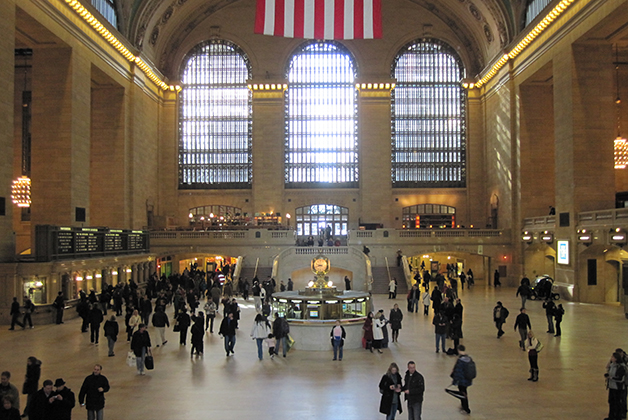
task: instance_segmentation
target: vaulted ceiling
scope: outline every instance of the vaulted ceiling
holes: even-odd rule
[[[118,2],[119,27],[122,33],[164,72],[171,76],[176,70],[174,61],[181,58],[181,49],[201,40],[190,40],[191,34],[198,33],[198,28],[205,26],[204,32],[208,38],[217,34],[221,25],[215,23],[219,16],[241,16],[242,21],[250,21],[250,27],[241,27],[240,31],[253,31],[256,0],[129,0]],[[384,0],[382,6],[384,18],[384,37],[386,37],[387,25],[392,25],[399,10],[413,10],[427,17],[429,24],[421,23],[422,28],[408,27],[407,31],[423,35],[428,34],[438,37],[438,33],[430,34],[431,22],[436,27],[446,26],[457,38],[457,47],[466,50],[469,56],[470,74],[478,72],[512,40],[520,30],[526,0]]]

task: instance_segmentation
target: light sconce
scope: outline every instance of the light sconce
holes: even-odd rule
[[[541,235],[541,241],[545,242],[546,244],[550,244],[553,242],[554,238],[553,233],[548,231],[544,231]]]
[[[577,234],[578,242],[583,244],[585,245],[589,245],[591,244],[593,239],[592,232],[585,230],[587,229],[582,229],[577,231]]]
[[[530,232],[526,231],[524,231],[522,235],[522,241],[527,243],[530,244],[533,242],[533,236]]]
[[[26,176],[21,176],[13,181],[12,188],[12,202],[18,206],[24,208],[30,207],[31,203],[31,179]]]
[[[626,244],[627,240],[626,232],[621,228],[615,228],[610,231],[610,243],[615,244],[621,246]]]
[[[391,90],[395,88],[396,84],[388,82],[389,83],[358,83],[355,85],[356,89],[363,90]]]

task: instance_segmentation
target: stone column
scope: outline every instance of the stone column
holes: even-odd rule
[[[558,281],[575,284],[574,299],[579,300],[579,277],[576,251],[577,247],[575,226],[579,212],[614,208],[615,185],[613,156],[614,122],[613,58],[611,45],[588,44],[574,44],[557,53],[553,63],[554,96],[556,211],[557,219],[555,240],[570,240],[569,265],[557,265],[556,276]]]
[[[90,89],[91,81],[90,64],[88,60],[69,48],[52,48],[48,49],[35,49],[33,53],[32,148],[32,202],[31,221],[33,232],[36,225],[41,224],[89,226],[90,111]],[[84,222],[77,221],[75,217],[75,208],[84,208],[86,217]]]
[[[369,220],[362,219],[362,222],[372,223],[381,222],[387,227],[401,227],[401,211],[397,215],[400,220],[395,222],[395,214],[391,213],[392,202],[391,157],[391,106],[389,90],[360,90],[359,105],[360,124],[359,131],[360,191],[360,214],[370,216]],[[366,176],[366,174],[382,174],[379,176]]]
[[[11,187],[13,176],[13,162],[14,106],[15,38],[15,0],[3,0],[0,4],[0,51],[0,89],[3,93],[0,97],[0,195],[2,199],[0,205],[0,231],[4,233],[0,234],[0,261],[5,262],[13,260],[16,252],[15,247],[15,237],[13,233],[12,216],[14,208],[11,199]],[[0,301],[0,306],[6,304],[10,306],[13,296],[5,296]],[[13,281],[13,279],[2,277],[0,281]]]

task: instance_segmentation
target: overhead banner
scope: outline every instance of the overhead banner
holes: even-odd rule
[[[381,0],[257,0],[257,5],[255,27],[255,33],[280,37],[331,40],[378,39],[382,37],[382,27]]]

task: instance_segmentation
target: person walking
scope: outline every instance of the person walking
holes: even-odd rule
[[[137,329],[141,323],[141,317],[138,310],[136,309],[132,311],[132,315],[129,317],[127,325],[127,342],[130,342],[131,339],[133,334]]]
[[[554,321],[554,314],[556,307],[555,303],[553,301],[550,296],[548,296],[543,304],[543,308],[545,309],[548,325],[548,329],[547,333],[555,334]],[[547,294],[551,295],[551,293]]]
[[[289,325],[287,321],[284,317],[280,317],[276,311],[275,314],[275,319],[272,326],[272,332],[274,336],[275,342],[275,351],[278,355],[279,346],[281,343],[284,358],[287,354],[287,338],[290,330]]]
[[[531,325],[529,317],[526,313],[526,309],[521,307],[520,313],[516,318],[514,326],[515,331],[519,330],[520,335],[521,339],[519,343],[522,350],[525,351],[526,349],[525,342],[528,336],[528,329],[531,329]]]
[[[531,291],[529,284],[526,284],[522,279],[522,282],[518,289],[517,288],[516,297],[520,295],[521,301],[521,307],[525,308],[525,304],[527,300],[530,297]]]
[[[493,310],[493,320],[498,330],[497,334],[497,338],[501,338],[504,333],[502,327],[505,322],[509,314],[509,311],[503,305],[501,301],[498,301],[496,305]]]
[[[94,303],[91,308],[89,317],[90,329],[90,340],[91,344],[98,345],[99,341],[100,326],[103,320],[103,314],[99,307],[99,303]]]
[[[494,273],[494,287],[496,288],[499,286],[501,286],[500,275],[499,271],[496,269]]]
[[[472,381],[475,377],[476,373],[475,364],[471,358],[466,352],[466,349],[464,345],[458,345],[457,350],[458,358],[450,376],[453,380],[452,384],[458,387],[463,412],[470,414],[469,401],[467,388],[472,385]]]
[[[528,352],[528,357],[530,366],[530,370],[531,376],[527,380],[537,382],[539,377],[538,356],[538,352],[540,351],[539,344],[540,344],[538,340],[534,335],[533,331],[529,330],[527,333],[526,345],[526,349]]]
[[[435,335],[436,353],[439,353],[439,341],[441,344],[442,352],[446,352],[446,347],[445,349],[446,341],[447,327],[448,321],[446,317],[442,311],[438,311],[435,315],[432,323],[435,327]]]
[[[13,330],[16,328],[14,328],[16,324],[21,327],[24,328],[24,324],[19,321],[19,317],[21,313],[20,311],[20,307],[19,302],[18,302],[16,297],[13,297],[13,299],[10,310],[11,322],[11,324],[9,330]]]
[[[389,317],[389,322],[391,326],[392,334],[392,342],[398,342],[399,331],[402,327],[403,314],[401,310],[399,309],[398,304],[394,304],[394,305],[390,312]]]
[[[25,329],[27,320],[29,324],[30,329],[34,328],[31,316],[32,312],[34,312],[36,308],[35,307],[34,303],[32,301],[28,296],[24,296],[24,298],[23,311],[24,311],[22,323],[22,328]]]
[[[43,387],[34,394],[29,405],[29,409],[28,416],[29,420],[49,420],[51,416],[53,397],[53,382],[47,378],[43,383]]]
[[[48,420],[71,420],[71,416],[72,410],[75,406],[76,401],[74,392],[66,386],[66,383],[61,377],[55,380],[54,386],[55,388],[52,398],[53,398],[51,411],[51,415]]]
[[[205,333],[204,324],[205,316],[203,312],[199,312],[197,316],[192,316],[193,324],[190,330],[191,334],[191,351],[190,356],[192,357],[195,353],[200,356],[203,355],[204,349],[204,337]]]
[[[423,305],[424,309],[423,313],[425,317],[429,315],[429,309],[431,302],[431,298],[428,290],[426,289],[423,293],[421,297],[421,298]]]
[[[88,420],[103,420],[104,416],[105,398],[104,394],[110,390],[110,386],[107,378],[102,373],[102,365],[96,364],[93,369],[93,373],[85,378],[81,387],[79,394],[79,402],[81,406],[86,407],[88,415]]]
[[[136,357],[136,364],[137,370],[139,375],[145,375],[145,359],[148,354],[152,356],[151,347],[151,342],[149,334],[146,328],[146,325],[142,323],[139,326],[138,330],[134,332],[132,337],[131,344],[131,349]]]
[[[386,415],[386,420],[394,420],[397,412],[402,413],[402,405],[400,401],[400,396],[402,388],[402,380],[397,363],[391,363],[386,373],[382,377],[378,385],[380,393],[382,394],[379,408],[379,412]]]
[[[557,337],[561,336],[561,323],[565,312],[563,308],[562,304],[559,304],[555,310],[554,312],[555,326],[556,330],[555,337]]]
[[[235,320],[233,318],[233,314],[232,312],[222,319],[219,331],[219,335],[224,336],[224,345],[227,357],[230,353],[234,355],[234,348],[236,341],[236,329],[237,325]]]
[[[266,317],[258,313],[255,318],[251,332],[252,339],[256,340],[257,347],[258,351],[258,356],[259,360],[263,360],[263,341],[268,338],[272,331],[270,324],[266,318]]]
[[[180,337],[179,341],[180,345],[186,345],[186,342],[188,330],[191,324],[191,319],[185,307],[179,308],[179,312],[176,318],[175,331],[179,330]]]
[[[424,377],[416,369],[416,365],[414,361],[409,361],[407,365],[407,369],[404,380],[404,385],[402,389],[407,403],[408,413],[408,420],[421,420],[422,404],[424,399],[425,385]]]
[[[333,361],[339,360],[342,361],[343,357],[343,351],[344,341],[346,337],[346,333],[344,327],[341,325],[340,320],[336,320],[335,325],[332,329],[330,333],[334,356]]]
[[[59,291],[58,294],[53,303],[53,306],[56,310],[56,325],[63,324],[63,317],[65,305],[65,299],[62,291]]]
[[[111,357],[115,356],[114,349],[115,344],[117,340],[117,338],[119,331],[119,326],[115,315],[112,314],[110,318],[106,321],[103,328],[105,337],[106,337],[108,345],[108,356]]]
[[[27,365],[25,379],[22,390],[22,393],[27,395],[27,402],[22,416],[29,416],[29,411],[30,403],[34,395],[38,390],[38,386],[41,373],[41,366],[42,362],[35,357],[33,356],[27,358]]]
[[[15,408],[11,398],[7,396],[0,398],[1,405],[0,408],[0,420],[20,420],[20,416],[19,409]]]
[[[389,282],[389,295],[388,299],[394,299],[395,297],[396,283],[394,279],[391,279]]]
[[[206,332],[209,327],[210,333],[213,333],[214,322],[215,320],[217,307],[211,299],[208,299],[204,307],[205,312],[206,316],[205,330]],[[243,293],[248,293],[245,288]]]
[[[155,346],[158,347],[167,343],[165,336],[166,327],[170,327],[169,319],[162,306],[156,306],[155,312],[153,313],[152,320],[153,325],[156,329],[158,333],[158,344]]]

